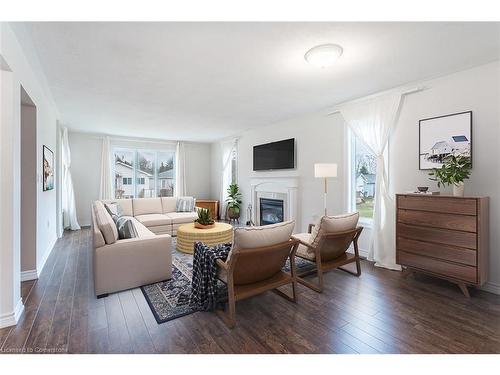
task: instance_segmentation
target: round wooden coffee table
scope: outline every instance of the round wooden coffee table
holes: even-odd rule
[[[185,224],[180,226],[177,230],[177,249],[182,252],[192,254],[194,251],[194,242],[202,242],[210,247],[218,244],[232,242],[233,231],[233,227],[229,224],[216,222],[214,227],[207,229],[199,229],[194,227],[194,223]]]

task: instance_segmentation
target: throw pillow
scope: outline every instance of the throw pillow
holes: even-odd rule
[[[112,203],[108,203],[104,204],[104,205],[106,209],[109,213],[113,219],[115,223],[116,223],[118,219],[122,216],[123,216],[123,212],[121,206],[116,202],[110,202]]]
[[[179,212],[191,212],[195,210],[195,199],[192,197],[181,197],[177,199],[176,207],[176,211]]]
[[[131,218],[129,217],[121,216],[123,217],[119,217],[116,221],[116,224],[119,237],[119,239],[125,239],[134,238],[138,236],[138,234],[133,222]]]

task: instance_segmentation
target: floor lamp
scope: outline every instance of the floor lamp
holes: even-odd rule
[[[324,214],[326,217],[327,213],[327,178],[337,177],[337,164],[333,163],[328,164],[324,163],[315,163],[314,166],[314,174],[316,178],[324,178]]]

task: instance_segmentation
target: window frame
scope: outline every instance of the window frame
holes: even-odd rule
[[[355,193],[356,185],[356,136],[352,130],[347,126],[347,156],[348,164],[347,168],[349,177],[347,180],[348,184],[347,189],[347,208],[348,212],[357,212],[356,201],[356,191]],[[371,228],[373,225],[373,218],[359,216],[359,223],[366,227]]]
[[[131,184],[126,185],[132,185],[133,197],[138,199],[138,185],[140,185],[139,180],[143,179],[146,184],[146,177],[139,177],[140,171],[138,167],[139,153],[148,154],[154,154],[154,165],[153,169],[154,173],[153,177],[154,181],[153,185],[154,197],[159,197],[158,174],[158,167],[159,154],[163,153],[166,154],[173,154],[173,167],[174,173],[173,196],[175,196],[175,192],[177,188],[177,181],[175,178],[177,166],[175,162],[176,154],[176,150],[156,149],[149,149],[128,147],[114,146],[111,150],[111,165],[113,176],[113,193],[116,198],[116,163],[115,156],[117,152],[121,151],[129,153],[133,153],[132,177],[126,179],[131,179]]]

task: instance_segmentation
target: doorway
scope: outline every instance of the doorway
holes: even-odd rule
[[[33,280],[38,278],[37,271],[37,159],[37,109],[35,104],[23,87],[21,85],[20,106],[21,138],[21,168],[20,172],[21,190],[21,236],[20,240],[21,250],[21,281]]]

